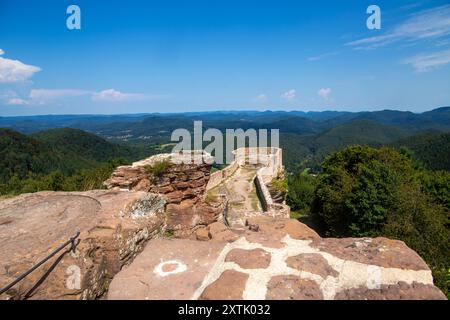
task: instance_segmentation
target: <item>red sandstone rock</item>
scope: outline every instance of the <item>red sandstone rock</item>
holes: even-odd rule
[[[209,233],[207,229],[205,228],[200,228],[198,229],[197,229],[195,233],[196,233],[196,239],[200,241],[206,241],[210,240]]]
[[[329,276],[336,277],[340,274],[331,267],[328,263],[325,258],[323,258],[320,254],[308,253],[304,253],[296,256],[290,257],[286,260],[287,265],[292,268],[302,271],[306,271],[315,274],[320,275],[323,279]]]
[[[276,218],[260,216],[258,217],[252,217],[247,219],[246,225],[254,229],[257,226],[259,232],[270,233],[277,233],[283,235],[288,234],[291,238],[296,239],[309,239],[320,238],[320,236],[313,230],[304,224],[299,222],[298,220],[282,218]]]
[[[227,228],[223,223],[219,222],[213,222],[212,224],[208,225],[207,229],[208,229],[210,236],[213,237],[217,234],[224,231],[228,230],[228,226]]]
[[[404,282],[400,282],[394,285],[381,285],[379,289],[369,289],[365,287],[347,289],[340,292],[335,296],[335,300],[447,300],[444,294],[438,289],[432,285],[427,285],[414,282],[411,285]]]
[[[244,269],[264,269],[268,267],[270,263],[271,259],[270,254],[266,251],[262,249],[245,250],[243,249],[234,249],[230,251],[226,257],[225,261],[230,262],[234,262]]]
[[[237,234],[230,230],[226,230],[213,235],[215,236],[211,239],[214,241],[221,242],[233,242],[239,238],[239,237]]]
[[[313,240],[312,244],[313,247],[332,254],[342,259],[355,261],[357,262],[371,264],[383,267],[391,267],[415,270],[429,270],[428,266],[418,254],[406,246],[405,242],[380,237],[375,239],[365,238],[345,238],[341,239],[327,238],[323,238]]]
[[[205,289],[200,297],[200,300],[238,300],[243,298],[243,293],[247,279],[248,279],[248,275],[237,271],[231,270],[225,270],[221,275],[216,281],[211,284]]]
[[[188,236],[196,225],[202,225],[209,224],[217,220],[218,215],[222,212],[222,208],[217,208],[201,203],[195,203],[194,200],[188,199],[178,204],[168,204],[166,208],[166,219],[167,229],[177,231],[179,236]]]
[[[181,191],[175,191],[173,192],[164,194],[167,200],[168,203],[180,203],[183,199],[183,192]]]
[[[116,300],[117,299],[125,300],[132,299],[151,300],[156,299],[169,300],[180,299],[187,300],[191,299],[194,293],[201,285],[203,279],[214,264],[225,244],[183,239],[153,239],[146,247],[140,255],[136,257],[133,263],[118,274],[111,283],[108,292],[108,299]]]
[[[324,298],[318,284],[313,281],[304,279],[294,276],[275,276],[270,280],[267,288],[266,299],[271,300],[319,300]]]

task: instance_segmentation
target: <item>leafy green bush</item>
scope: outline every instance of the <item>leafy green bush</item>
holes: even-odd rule
[[[420,180],[423,192],[427,194],[432,197],[435,202],[442,205],[450,210],[450,171],[422,171],[419,175]]]
[[[285,179],[275,179],[271,182],[271,186],[276,190],[280,192],[285,193],[288,191],[288,181]]]
[[[316,178],[308,173],[308,170],[304,170],[303,172],[288,179],[288,193],[286,199],[287,203],[291,208],[292,211],[298,215],[305,215],[309,214],[309,210],[314,197],[314,193],[316,185]]]

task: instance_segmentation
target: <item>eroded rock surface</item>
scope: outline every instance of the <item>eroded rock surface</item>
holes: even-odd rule
[[[296,276],[289,275],[287,276],[275,276],[270,280],[268,284],[267,289],[266,299],[271,300],[318,300],[323,299],[322,291],[320,289],[319,285],[315,282],[310,280],[306,280]]]
[[[41,192],[33,194],[26,194],[0,202],[0,287],[4,286],[26,271],[60,245],[80,231],[79,241],[75,252],[61,252],[1,297],[2,299],[27,297],[33,299],[61,299],[96,298],[105,293],[112,277],[140,251],[148,240],[160,231],[165,200],[158,195],[142,192],[128,192],[96,190],[87,192]],[[36,290],[30,292],[31,288],[59,258],[60,260],[48,276]]]
[[[323,239],[305,225],[295,220],[267,217],[249,219],[247,225],[256,231],[226,230],[235,234],[238,239],[232,242],[196,241],[200,249],[194,251],[190,249],[191,243],[184,247],[182,239],[174,239],[166,243],[164,251],[169,251],[171,256],[160,261],[155,258],[149,258],[149,264],[133,262],[128,269],[121,272],[112,282],[113,288],[125,288],[129,283],[129,273],[138,278],[148,276],[148,270],[152,270],[162,261],[170,258],[186,265],[186,270],[174,276],[169,275],[161,280],[165,288],[177,288],[164,293],[163,299],[180,299],[180,297],[191,299],[338,299],[445,299],[444,295],[433,284],[431,272],[422,259],[402,242],[388,240],[384,238],[344,239]],[[147,299],[149,292],[161,291],[161,283],[153,281],[145,290],[146,294],[131,294],[134,299]],[[179,286],[178,282],[183,278],[183,272],[188,279],[196,274],[195,285]],[[129,298],[130,294],[125,294],[115,289],[113,299]],[[200,262],[206,255],[209,259],[206,265],[191,263],[197,258]],[[143,253],[149,256],[155,251],[151,243]],[[219,251],[213,256],[207,249],[209,244]],[[213,229],[221,230],[223,226],[215,225]]]

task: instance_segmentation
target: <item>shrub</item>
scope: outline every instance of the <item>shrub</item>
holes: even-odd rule
[[[162,175],[166,172],[170,165],[170,161],[166,159],[166,160],[159,161],[154,163],[153,165],[149,165],[145,166],[145,168],[146,172],[156,177],[160,177]]]

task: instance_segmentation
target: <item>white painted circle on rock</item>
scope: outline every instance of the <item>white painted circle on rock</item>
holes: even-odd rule
[[[186,271],[187,270],[187,266],[181,262],[176,260],[171,260],[163,262],[162,262],[155,267],[153,271],[153,272],[159,276],[164,277],[173,274],[181,273]]]

